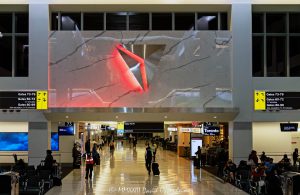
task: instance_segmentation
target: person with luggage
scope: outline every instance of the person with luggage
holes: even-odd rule
[[[152,145],[153,156],[153,160],[155,163],[157,150],[158,147],[156,143],[154,141]]]
[[[92,178],[92,176],[94,161],[91,153],[87,153],[86,160],[86,174],[85,179],[88,179],[88,176],[91,180]]]
[[[148,172],[149,176],[151,172],[152,155],[152,152],[150,147],[148,143],[148,147],[147,145],[145,155],[146,168]]]
[[[99,165],[100,165],[100,156],[97,150],[97,144],[94,144],[92,151],[92,155],[94,162],[94,164]]]

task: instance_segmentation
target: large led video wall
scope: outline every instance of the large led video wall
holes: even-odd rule
[[[28,151],[28,133],[22,132],[0,132],[0,151]]]
[[[50,59],[49,64],[49,107],[191,107],[195,108],[222,107],[232,107],[231,64],[231,55],[232,45],[231,32],[226,31],[109,31],[54,31],[49,34]]]

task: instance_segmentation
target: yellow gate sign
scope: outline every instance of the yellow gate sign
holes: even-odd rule
[[[48,109],[48,91],[44,91],[44,90],[42,91],[37,91],[36,94],[36,108],[37,110],[41,110]]]
[[[265,91],[261,91],[255,90],[254,93],[254,110],[266,110],[266,100]]]

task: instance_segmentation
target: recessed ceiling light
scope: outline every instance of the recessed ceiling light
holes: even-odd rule
[[[164,116],[164,118],[168,118],[168,116]]]
[[[116,116],[116,118],[119,118],[119,116]]]
[[[70,117],[67,115],[64,117],[68,119]]]
[[[216,116],[212,117],[216,119],[218,117]]]

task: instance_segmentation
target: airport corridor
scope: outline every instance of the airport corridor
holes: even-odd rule
[[[46,195],[56,195],[60,194],[67,195],[92,194],[102,195],[133,194],[139,195],[158,194],[202,195],[242,195],[246,193],[228,183],[223,183],[208,172],[194,168],[192,161],[179,157],[176,153],[159,148],[157,153],[156,160],[159,164],[160,176],[148,175],[145,165],[145,141],[139,141],[135,150],[128,142],[124,141],[123,147],[121,142],[116,142],[116,148],[113,156],[110,155],[109,149],[106,145],[101,152],[101,162],[100,166],[94,166],[93,178],[85,181],[85,167],[81,165],[81,169],[75,169],[62,180],[62,186],[53,187]]]

